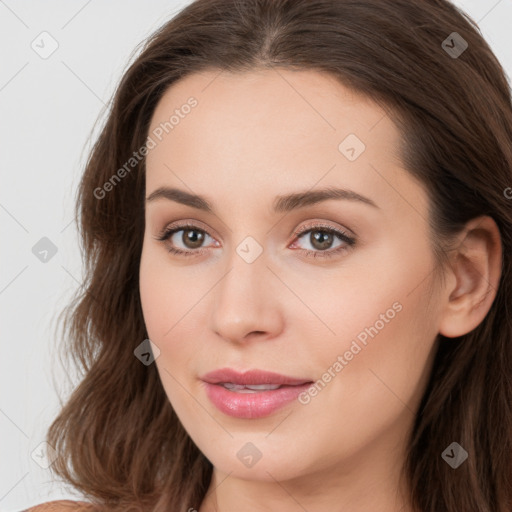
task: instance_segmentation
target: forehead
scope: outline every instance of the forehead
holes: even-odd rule
[[[300,154],[304,144],[323,150],[327,148],[338,153],[339,139],[351,133],[358,134],[363,141],[374,146],[395,146],[399,136],[397,129],[380,106],[343,85],[329,74],[315,71],[293,71],[281,69],[234,73],[215,71],[206,71],[190,75],[172,85],[162,97],[156,108],[151,121],[150,132],[169,121],[173,114],[178,114],[162,136],[172,145],[195,134],[203,137],[203,144],[217,143],[218,139],[228,135],[232,138],[223,148],[242,145],[255,147],[252,152],[260,152],[255,143],[261,143],[269,150],[279,146],[282,150]],[[197,101],[197,106],[189,109],[187,103],[191,97]],[[377,124],[381,126],[374,136],[370,133]],[[165,137],[171,131],[174,137]]]
[[[197,193],[212,195],[236,191],[242,198],[251,193],[284,193],[312,187],[317,183],[323,186],[337,186],[362,191],[380,204],[399,200],[400,195],[407,196],[407,201],[425,202],[423,190],[400,165],[399,152],[400,133],[383,108],[374,102],[346,87],[329,74],[315,71],[295,71],[280,69],[269,69],[240,73],[212,70],[190,75],[173,84],[161,98],[152,117],[148,133],[157,145],[148,153],[146,165],[146,189],[148,193],[160,186],[184,184]]]

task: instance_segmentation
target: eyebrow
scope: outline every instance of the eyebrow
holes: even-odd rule
[[[282,213],[290,211],[329,200],[346,200],[360,202],[378,209],[381,209],[374,201],[351,190],[330,187],[325,189],[303,191],[275,197],[273,204],[273,211],[276,213]],[[173,201],[210,213],[214,212],[212,205],[205,197],[187,192],[176,188],[163,187],[159,187],[146,198],[146,203],[154,201],[158,199],[165,199]]]

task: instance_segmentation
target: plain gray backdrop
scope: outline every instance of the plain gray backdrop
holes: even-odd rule
[[[80,495],[61,483],[52,481],[50,470],[43,467],[50,461],[41,452],[45,431],[59,410],[56,388],[66,390],[73,384],[74,375],[61,368],[56,354],[55,319],[82,281],[81,259],[73,214],[75,191],[90,147],[89,134],[97,135],[100,125],[94,125],[140,42],[191,1],[155,0],[149,3],[122,0],[50,1],[45,2],[0,0],[0,146],[0,167],[2,183],[0,190],[1,254],[0,277],[0,313],[2,323],[0,385],[0,512],[16,512],[42,502],[62,498],[80,499]],[[455,0],[455,4],[463,9],[474,19],[508,74],[512,78],[512,0]]]

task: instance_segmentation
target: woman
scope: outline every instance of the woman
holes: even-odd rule
[[[80,187],[77,208],[87,265],[86,291],[75,302],[69,316],[70,351],[86,374],[49,430],[47,442],[60,454],[51,468],[90,499],[90,503],[55,502],[31,509],[130,511],[184,511],[335,510],[395,512],[512,511],[512,270],[512,110],[510,89],[503,70],[473,21],[445,0],[197,0],[158,30],[125,74],[114,97],[111,112],[89,158]]]

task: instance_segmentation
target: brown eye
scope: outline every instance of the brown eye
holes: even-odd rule
[[[211,238],[211,236],[203,230],[193,225],[182,225],[171,228],[165,229],[160,236],[156,237],[156,239],[163,242],[168,246],[168,251],[177,255],[197,255],[205,251],[207,249],[203,245],[207,237]],[[181,236],[174,236],[180,233],[181,231]]]
[[[204,232],[196,229],[184,229],[177,232],[182,231],[184,232],[181,238],[182,241],[185,246],[190,249],[195,249],[200,248],[204,240]]]
[[[301,248],[307,257],[330,257],[346,251],[353,247],[356,243],[356,239],[343,231],[333,227],[320,225],[311,225],[306,229],[295,233],[297,239],[291,246],[300,246],[299,242],[302,240],[308,242],[311,248]],[[337,239],[339,242],[337,245],[333,246]]]
[[[356,244],[356,239],[344,232],[333,227],[319,226],[313,226],[308,229],[294,233],[298,240],[304,239],[308,241],[312,249],[301,249],[308,257],[330,257],[349,249]],[[193,225],[182,225],[166,229],[156,239],[165,243],[169,252],[181,256],[201,255],[209,249],[203,245],[206,240],[206,237],[214,239],[205,231]],[[340,242],[337,246],[332,247],[336,239]],[[174,236],[181,232],[181,236]],[[216,242],[216,247],[219,247],[218,242]],[[305,237],[308,233],[310,237]]]
[[[330,248],[334,240],[334,236],[332,233],[321,230],[311,230],[309,239],[311,244],[314,248],[320,250],[326,250]]]

